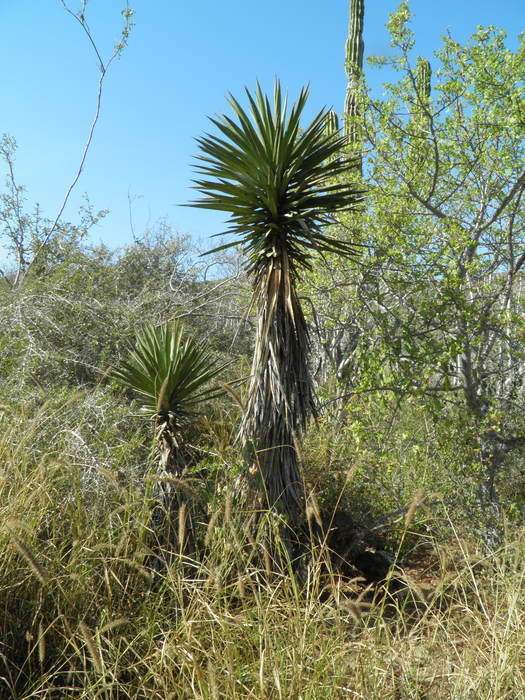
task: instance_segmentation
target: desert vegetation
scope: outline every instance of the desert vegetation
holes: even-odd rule
[[[0,232],[7,254],[0,283],[0,697],[11,698],[469,698],[518,699],[525,691],[525,546],[523,516],[525,508],[524,146],[525,116],[524,36],[514,52],[498,28],[480,28],[464,46],[448,35],[435,58],[419,56],[406,2],[388,19],[394,58],[367,57],[374,66],[391,65],[398,75],[379,99],[369,94],[365,80],[363,34],[367,3],[351,0],[346,59],[348,86],[343,114],[322,110],[307,124],[302,116],[309,90],[288,101],[278,81],[270,97],[259,86],[229,100],[227,110],[198,141],[195,205],[230,214],[229,240],[203,251],[161,219],[119,251],[90,243],[89,230],[103,215],[86,202],[76,223],[29,212],[16,175],[16,141],[5,134],[0,149],[7,180],[0,202]],[[118,55],[126,47],[132,15],[128,8]]]

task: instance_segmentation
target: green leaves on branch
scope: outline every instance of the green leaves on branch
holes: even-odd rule
[[[138,336],[136,349],[131,353],[129,360],[113,371],[112,375],[123,387],[133,390],[141,400],[141,412],[178,426],[186,422],[197,413],[196,409],[199,404],[220,395],[223,390],[211,388],[207,385],[224,369],[224,365],[219,366],[207,348],[192,338],[183,339],[183,328],[181,324],[175,323],[157,328],[149,326]]]
[[[406,50],[410,50],[414,45],[414,34],[408,25],[411,17],[409,2],[401,2],[397,10],[389,15],[389,20],[387,23],[387,28],[390,34],[392,47],[403,46]]]

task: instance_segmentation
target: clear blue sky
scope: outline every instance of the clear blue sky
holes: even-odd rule
[[[257,79],[269,90],[276,75],[293,98],[307,81],[311,84],[310,113],[326,105],[342,112],[346,82],[343,64],[348,21],[348,0],[210,0],[179,2],[172,0],[129,0],[137,22],[122,58],[112,68],[106,83],[101,116],[87,164],[65,216],[74,222],[82,193],[87,192],[96,209],[109,208],[110,213],[92,236],[114,248],[130,241],[128,190],[133,197],[134,226],[138,233],[164,215],[178,232],[203,239],[224,229],[221,215],[177,206],[191,199],[192,159],[197,150],[193,139],[208,128],[206,117],[227,109],[225,95],[230,91],[238,96],[245,85],[252,87]],[[98,74],[95,58],[79,26],[66,13],[58,0],[0,0],[0,62],[2,69],[0,132],[15,136],[19,147],[16,165],[18,181],[27,186],[29,201],[40,203],[46,216],[54,217],[77,165],[94,111]],[[447,28],[460,41],[466,40],[479,24],[494,24],[506,29],[512,46],[518,33],[525,28],[525,0],[412,0],[418,54],[431,58]],[[120,34],[122,0],[89,0],[87,18],[100,50],[107,55]],[[385,22],[398,5],[397,0],[365,0],[365,55],[389,51]],[[368,68],[368,79],[377,90],[384,76],[373,75]],[[72,0],[71,8],[77,10],[81,2]]]

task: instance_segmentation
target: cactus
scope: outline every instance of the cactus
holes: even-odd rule
[[[336,113],[332,110],[327,112],[325,120],[325,133],[327,137],[331,137],[333,138],[339,136],[339,121]],[[339,155],[335,154],[330,158],[331,161],[339,159]]]
[[[345,104],[345,134],[352,151],[358,147],[360,140],[359,130],[355,120],[359,115],[359,97],[360,83],[363,71],[363,64],[364,44],[363,37],[364,15],[364,0],[350,0],[350,13],[348,38],[346,44],[346,57],[345,64],[348,81]],[[358,166],[361,171],[362,164],[360,156]]]
[[[338,134],[339,130],[339,121],[336,113],[332,110],[327,112],[325,120],[325,129],[327,136],[334,136]]]
[[[428,131],[429,123],[429,119],[428,114],[431,89],[431,69],[430,62],[426,59],[418,57],[416,66],[415,77],[416,103],[414,110],[414,117],[418,130],[424,131]]]
[[[431,88],[431,69],[430,62],[422,57],[418,57],[416,67],[416,87],[418,94],[422,100],[429,100]]]

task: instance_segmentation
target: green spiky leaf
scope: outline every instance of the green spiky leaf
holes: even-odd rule
[[[190,338],[183,339],[183,328],[181,324],[176,323],[158,328],[147,326],[138,337],[136,347],[126,362],[112,372],[112,376],[124,387],[133,390],[138,396],[141,402],[141,411],[164,421],[180,425],[195,415],[197,405],[222,393],[222,389],[209,388],[209,382],[224,370],[224,365],[220,366],[205,346]]]
[[[226,233],[236,235],[236,240],[221,246],[220,250],[241,244],[248,258],[247,272],[257,275],[263,273],[269,259],[286,256],[292,273],[311,268],[312,256],[316,253],[336,252],[349,255],[356,252],[352,245],[325,234],[325,227],[331,223],[336,212],[354,207],[362,198],[362,193],[341,177],[348,169],[348,163],[336,158],[345,145],[345,138],[326,131],[327,111],[321,110],[307,127],[301,131],[300,121],[308,95],[308,88],[303,88],[296,103],[290,109],[277,81],[272,105],[258,84],[254,97],[247,89],[248,111],[231,95],[229,100],[235,119],[225,115],[211,120],[220,134],[207,134],[197,140],[201,151],[197,168],[202,179],[194,180],[194,187],[203,196],[193,202],[193,206],[229,212],[231,225]]]

